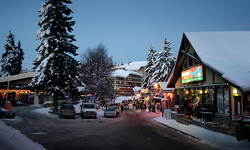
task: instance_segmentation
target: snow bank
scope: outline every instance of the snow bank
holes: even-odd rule
[[[20,131],[13,129],[13,128],[6,125],[1,120],[0,122],[0,150],[36,150],[45,150],[45,148],[41,145],[37,143],[35,143],[30,139],[26,136],[21,133]]]

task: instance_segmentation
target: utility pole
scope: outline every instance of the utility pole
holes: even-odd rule
[[[8,95],[9,86],[9,82],[10,82],[8,78],[8,83],[6,96],[5,105],[5,109],[7,107],[7,103]]]

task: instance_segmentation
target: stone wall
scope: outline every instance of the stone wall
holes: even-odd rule
[[[230,126],[230,120],[231,122],[230,116],[223,114],[215,113],[214,118],[211,120],[214,122],[216,122],[224,124],[227,126]]]

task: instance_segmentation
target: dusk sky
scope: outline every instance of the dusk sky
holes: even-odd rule
[[[93,48],[101,42],[105,45],[108,50],[108,55],[113,58],[113,61],[117,63],[127,63],[130,61],[145,61],[151,42],[156,51],[161,51],[163,48],[163,39],[166,38],[171,42],[172,52],[177,56],[180,45],[183,32],[223,31],[250,31],[250,0],[72,0],[73,3],[67,6],[75,12],[71,15],[76,23],[73,27],[74,31],[72,33],[77,41],[73,43],[80,48],[77,51],[79,55],[75,58],[80,61],[80,56],[88,47]],[[38,54],[35,50],[40,41],[36,39],[36,33],[39,28],[38,23],[40,19],[38,11],[44,1],[40,0],[1,0],[0,11],[0,56],[5,52],[4,46],[10,29],[15,36],[15,40],[16,46],[19,40],[25,52],[25,59],[23,62],[23,68],[31,69],[33,67],[32,62]]]

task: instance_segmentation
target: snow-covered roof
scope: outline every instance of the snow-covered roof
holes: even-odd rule
[[[126,68],[126,69],[131,70],[139,70],[141,67],[146,65],[147,63],[147,61],[135,61],[137,62],[132,62],[127,65]]]
[[[125,64],[121,66],[115,67],[118,68],[124,68],[128,70],[139,70],[141,67],[146,65],[147,63],[147,61],[138,61],[134,62],[130,62],[129,64]]]
[[[11,76],[2,78],[0,78],[0,83],[8,82],[9,81],[24,80],[24,79],[31,78],[37,74],[37,72],[27,72],[29,73],[25,73]]]
[[[133,87],[134,91],[138,91],[141,90],[141,87],[134,87],[134,89]]]
[[[134,71],[124,69],[120,69],[112,72],[112,76],[114,77],[118,76],[119,77],[124,77],[125,78],[129,76],[130,74],[139,76],[143,77],[143,74],[138,73]]]
[[[227,31],[222,32],[186,32],[184,33],[194,49],[197,53],[203,63],[214,69],[218,71],[222,74],[222,77],[234,84],[242,88],[243,91],[250,91],[250,51],[249,47],[250,39],[250,31]]]

